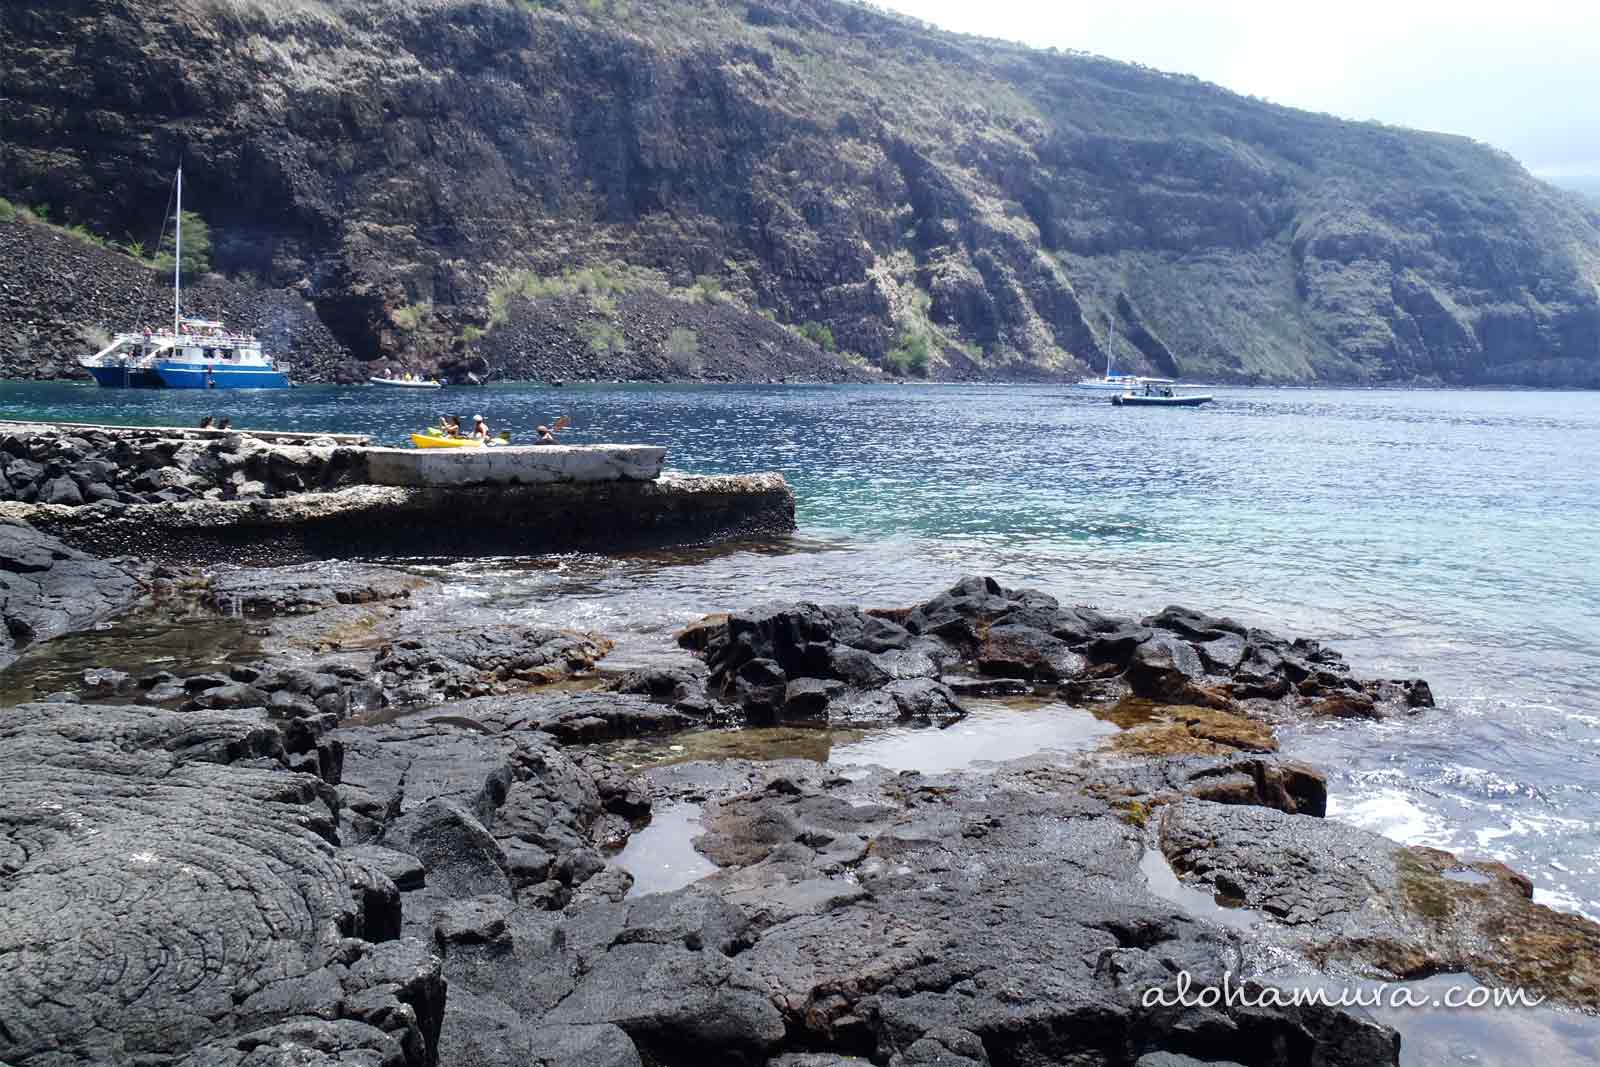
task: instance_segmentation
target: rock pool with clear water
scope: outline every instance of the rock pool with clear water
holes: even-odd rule
[[[1217,388],[1213,406],[1179,411],[1121,409],[1063,387],[825,387],[499,386],[410,397],[359,387],[310,387],[272,393],[126,393],[73,384],[0,385],[0,417],[185,425],[205,414],[229,415],[238,427],[366,433],[395,444],[441,411],[487,418],[518,435],[565,412],[576,424],[566,440],[653,442],[670,447],[669,467],[706,473],[781,469],[799,497],[799,532],[787,541],[615,557],[591,555],[414,566],[447,579],[450,597],[510,617],[597,629],[620,639],[613,667],[673,658],[672,631],[703,613],[792,598],[889,606],[921,599],[967,572],[1040,587],[1065,600],[1139,611],[1177,602],[1335,645],[1361,674],[1429,678],[1440,708],[1403,721],[1317,724],[1285,734],[1285,750],[1330,772],[1330,814],[1401,840],[1504,861],[1532,877],[1540,901],[1600,918],[1600,559],[1600,398],[1585,393]],[[909,734],[824,738],[690,742],[703,748],[915,760],[919,740]],[[1007,744],[1069,747],[1080,724],[1069,719],[1017,730]],[[930,763],[950,758],[925,747]]]

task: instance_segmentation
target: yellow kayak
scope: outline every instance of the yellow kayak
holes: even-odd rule
[[[483,447],[483,442],[474,438],[452,438],[434,435],[413,433],[410,437],[414,445],[419,448],[447,448],[470,447]]]
[[[474,437],[448,437],[433,433],[414,433],[409,436],[417,448],[446,448],[504,446],[510,443],[509,437],[503,433],[486,442]]]

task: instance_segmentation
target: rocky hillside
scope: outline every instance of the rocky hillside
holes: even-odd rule
[[[984,378],[1076,375],[1114,355],[1122,367],[1240,380],[1600,384],[1600,209],[1532,178],[1509,157],[1476,143],[1277,108],[1186,78],[1099,59],[954,36],[853,4],[817,0],[27,0],[0,11],[0,196],[114,239],[156,233],[173,166],[184,159],[191,203],[211,224],[221,271],[300,294],[353,358],[488,367],[491,373],[675,377],[824,377],[886,372]],[[783,360],[748,356],[752,336],[793,344]]]
[[[51,378],[82,376],[74,358],[102,348],[114,333],[131,328],[171,323],[171,278],[130,257],[54,226],[14,219],[0,225],[0,261],[8,265],[0,281],[0,378]],[[188,313],[222,320],[261,337],[269,351],[285,356],[297,380],[324,381],[353,376],[357,366],[305,299],[292,291],[264,288],[214,275],[194,280],[186,289],[185,302]]]

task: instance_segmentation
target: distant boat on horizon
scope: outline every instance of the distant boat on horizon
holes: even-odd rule
[[[170,331],[142,329],[119,333],[103,350],[78,360],[101,387],[137,389],[278,389],[290,387],[287,369],[263,352],[261,342],[252,335],[232,333],[221,322],[184,316],[181,307],[182,201],[182,167],[176,174],[176,193],[173,320]]]
[[[409,378],[395,378],[387,376],[369,376],[368,381],[371,385],[388,387],[418,389],[440,389],[444,384],[435,379]]]
[[[1115,319],[1108,319],[1109,333],[1106,345],[1106,370],[1103,377],[1081,379],[1073,385],[1074,389],[1092,392],[1109,392],[1121,397],[1133,391],[1153,385],[1170,387],[1178,389],[1192,389],[1198,386],[1180,385],[1172,379],[1126,374],[1117,374],[1113,372],[1112,344],[1115,338]]]
[[[1073,388],[1089,391],[1113,391],[1120,393],[1141,384],[1146,380],[1137,375],[1119,374],[1113,373],[1113,363],[1112,348],[1115,337],[1115,320],[1108,317],[1109,334],[1105,347],[1106,355],[1106,369],[1103,377],[1080,379]]]

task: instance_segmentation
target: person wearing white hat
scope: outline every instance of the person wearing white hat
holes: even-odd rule
[[[474,425],[471,436],[487,443],[491,436],[491,432],[482,414],[472,416]]]

